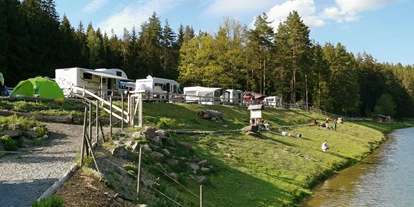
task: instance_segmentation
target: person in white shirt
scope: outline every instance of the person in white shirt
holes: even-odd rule
[[[327,148],[328,150],[328,145],[326,140],[325,140],[322,145],[321,147],[323,152],[326,152]]]

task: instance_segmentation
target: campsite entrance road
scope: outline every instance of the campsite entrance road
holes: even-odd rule
[[[29,206],[47,190],[51,186],[65,174],[75,162],[77,151],[80,146],[83,125],[72,125],[52,123],[45,123],[48,130],[48,140],[42,148],[44,150],[38,151],[25,152],[20,154],[7,155],[0,158],[0,206],[6,206],[11,207],[16,206]]]

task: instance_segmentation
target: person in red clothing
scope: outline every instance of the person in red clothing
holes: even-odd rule
[[[328,126],[329,120],[330,119],[326,118],[325,125],[326,129],[328,129]]]

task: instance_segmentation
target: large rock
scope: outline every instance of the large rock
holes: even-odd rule
[[[162,149],[162,151],[164,155],[169,156],[171,154],[168,149],[164,149],[166,148]]]
[[[175,147],[176,145],[174,140],[170,138],[166,137],[168,138],[165,138],[165,142],[170,146]]]
[[[156,152],[152,152],[151,155],[152,158],[155,159],[160,159],[164,158],[164,155],[162,153]]]
[[[208,160],[203,160],[199,162],[198,163],[199,166],[203,166],[203,167],[208,165]]]
[[[191,144],[184,142],[179,142],[178,144],[182,145],[183,146],[188,150],[192,150],[192,148]]]
[[[161,138],[162,139],[163,139],[167,138],[168,132],[165,130],[158,130],[154,133]]]
[[[258,130],[258,126],[251,125],[253,126],[247,126],[242,128],[241,131],[246,132],[250,131],[255,132],[259,131]]]
[[[153,151],[152,150],[149,144],[147,143],[145,143],[142,147],[143,151],[149,152]]]
[[[198,183],[201,184],[205,183],[208,179],[206,179],[208,178],[204,176],[200,176],[198,179]]]
[[[179,161],[175,159],[171,158],[166,161],[169,166],[175,166],[179,164]]]
[[[111,152],[113,156],[121,158],[126,157],[128,153],[128,150],[123,146],[117,146],[119,147],[115,147]]]
[[[141,132],[135,132],[132,134],[132,138],[138,140],[140,140],[144,138],[145,137],[143,133]]]
[[[188,168],[188,169],[192,170],[195,175],[200,168],[197,164],[193,163],[186,163]]]
[[[156,135],[155,132],[156,131],[155,128],[148,126],[147,127],[146,125],[145,130],[143,133],[147,139],[150,138],[152,138]]]
[[[12,138],[16,138],[21,136],[22,134],[23,133],[19,130],[8,130],[1,132],[0,130],[0,138],[4,136],[5,135],[7,135],[11,137]]]
[[[173,171],[172,173],[168,173],[170,174],[168,175],[176,181],[178,181],[179,176],[175,173]]]
[[[157,136],[154,136],[151,140],[152,144],[158,146],[163,146],[161,137]]]

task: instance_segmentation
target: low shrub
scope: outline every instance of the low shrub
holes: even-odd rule
[[[5,150],[10,151],[16,151],[18,148],[15,142],[10,136],[6,135],[5,135],[1,138],[1,142],[3,143]]]
[[[43,198],[38,201],[36,200],[32,205],[32,207],[62,207],[64,206],[64,202],[62,198],[56,195],[52,195],[51,197],[47,198]]]

